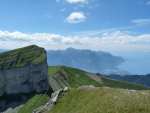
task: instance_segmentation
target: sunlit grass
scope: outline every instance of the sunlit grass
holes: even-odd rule
[[[73,89],[70,91],[61,99],[59,101],[50,113],[150,113],[150,91],[142,91],[128,90],[122,89],[104,88],[98,88],[94,89],[90,89],[92,90],[84,89],[86,90]]]
[[[44,94],[40,94],[36,95],[27,101],[23,106],[18,112],[19,113],[32,113],[34,109],[35,109],[41,106],[42,105],[43,105],[48,101],[49,97],[48,95]]]

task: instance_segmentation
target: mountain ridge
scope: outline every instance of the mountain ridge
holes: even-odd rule
[[[48,60],[48,64],[51,66],[60,65],[64,65],[72,67],[81,69],[92,72],[101,72],[101,73],[106,71],[107,70],[115,70],[119,69],[116,67],[118,66],[125,61],[124,60],[122,57],[112,55],[112,54],[106,52],[100,51],[94,51],[85,49],[81,49],[67,48],[69,49],[61,50],[51,50],[47,51]],[[53,59],[54,60],[49,60],[49,59]]]
[[[74,87],[78,87],[82,85],[94,85],[98,87],[106,86],[111,87],[117,88],[134,89],[146,89],[148,88],[144,88],[142,85],[134,84],[128,82],[113,80],[109,78],[105,75],[101,74],[98,74],[87,72],[83,70],[71,67],[65,66],[49,66],[49,76],[58,76],[62,77],[61,80],[62,82],[62,78],[65,80],[67,80],[69,84],[71,82],[72,85],[70,86]],[[69,80],[69,77],[73,77],[71,78]],[[90,79],[93,80],[91,81],[89,81]],[[94,82],[91,82],[94,81],[97,81],[93,83]],[[84,81],[81,80],[84,79]]]
[[[124,76],[113,74],[115,75],[109,75],[108,78],[115,79],[115,80],[119,80],[126,81],[134,83],[141,84],[147,87],[150,87],[150,74],[144,75],[124,75]]]

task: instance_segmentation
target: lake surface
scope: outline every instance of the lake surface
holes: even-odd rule
[[[146,74],[150,73],[150,52],[138,52],[134,53],[130,53],[122,54],[119,55],[125,59],[125,62],[121,65],[118,67],[122,70],[123,70],[127,71],[132,74]]]

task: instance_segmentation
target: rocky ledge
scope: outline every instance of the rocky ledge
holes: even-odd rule
[[[48,90],[48,72],[47,57],[46,52],[44,49],[34,45],[26,47],[22,48],[21,48],[7,52],[0,54],[0,96],[6,95],[19,94],[25,93],[26,94],[33,92],[37,92],[38,93]]]

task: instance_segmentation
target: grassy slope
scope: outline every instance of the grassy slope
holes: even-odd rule
[[[38,94],[40,95],[36,95],[27,101],[24,106],[20,109],[18,113],[32,113],[34,109],[35,109],[41,106],[42,105],[43,105],[48,101],[49,97],[48,95],[44,94]]]
[[[85,74],[87,73],[83,71],[78,69],[68,67],[60,66],[51,66],[53,67],[49,67],[49,76],[53,76],[54,75],[58,72],[61,71],[65,71],[69,76],[68,82],[72,88],[73,87],[76,88],[82,85],[92,85],[90,84],[97,86],[108,86],[116,88],[116,87],[119,88],[138,89],[142,89],[144,88],[138,85],[126,83],[118,81],[111,80],[106,78],[100,78],[102,79],[102,83],[96,82],[96,81],[91,79],[90,77]],[[97,91],[91,92],[93,91],[86,92],[82,92],[82,94],[80,91],[73,89],[75,90],[71,90],[60,102],[53,110],[52,113],[102,113],[100,112],[86,112],[85,108],[87,107],[82,107],[83,106],[87,104],[86,102],[91,102],[92,103],[88,105],[90,106],[91,105],[92,107],[92,104],[102,104],[98,102],[100,102],[100,98],[99,97],[99,101],[95,103],[97,96],[103,96],[101,95],[108,92],[102,91],[104,92]],[[32,113],[33,110],[38,107],[42,105],[47,102],[49,97],[45,94],[46,95],[42,94],[43,95],[36,95],[27,101],[24,106],[20,109],[19,113]],[[123,94],[121,92],[117,94],[117,93],[119,90],[119,89],[115,91],[115,88],[114,91],[116,92],[112,93],[120,96]],[[96,108],[97,106],[89,108],[92,110]],[[113,90],[114,89],[109,90],[110,95],[111,94]],[[79,106],[75,107],[75,104],[79,104]],[[85,100],[83,100],[82,99],[85,95]],[[76,102],[81,99],[81,101],[78,103]],[[81,110],[82,111],[74,112],[77,110]],[[117,113],[117,112],[107,112],[110,113]],[[92,101],[91,100],[91,99],[95,99],[95,101]],[[84,109],[79,108],[80,106]],[[131,113],[129,112],[124,112],[125,113]],[[87,92],[89,95],[86,95]],[[69,105],[69,107],[65,107]],[[62,112],[59,111],[63,110],[62,111]],[[106,98],[108,97],[103,97]],[[108,107],[110,106],[105,106]],[[106,109],[108,108],[103,108]],[[101,89],[103,89],[102,87]],[[111,96],[110,98],[112,98]],[[106,111],[105,113],[107,113]],[[80,95],[81,94],[81,97]],[[113,106],[112,107],[113,109]]]
[[[150,91],[140,91],[134,92],[136,91],[131,91],[123,89],[107,88],[102,87],[102,88],[88,90],[84,89],[86,90],[73,89],[68,92],[63,98],[61,98],[54,108],[48,113],[150,113]]]
[[[44,49],[34,45],[30,46],[22,48],[21,48],[14,50],[6,52],[0,54],[0,69],[6,69],[15,68],[22,67],[30,63],[34,64],[38,64],[44,62],[46,58],[46,54]]]
[[[145,89],[143,90],[149,89],[143,86],[143,85],[132,83],[127,82],[123,81],[111,80],[112,79],[101,77],[103,78],[101,78],[103,82],[103,86],[106,86],[115,88],[119,88],[130,89],[141,90]]]
[[[96,86],[100,86],[100,85],[97,81],[93,80],[84,73],[86,72],[77,69],[63,66],[52,66],[54,67],[49,67],[48,74],[49,72],[49,76],[53,76],[54,75],[58,72],[62,71],[66,73],[68,78],[67,81],[69,83],[70,87],[78,87],[82,85],[91,85],[91,84]]]
[[[144,87],[144,86],[136,84],[126,82],[122,81],[111,80],[111,79],[105,77],[101,77],[101,82],[96,81],[92,79],[90,78],[92,77],[87,76],[87,72],[77,69],[69,67],[61,66],[50,66],[49,69],[49,75],[51,76],[60,71],[65,71],[68,76],[69,80],[68,78],[68,83],[69,83],[71,87],[78,87],[82,85],[90,85],[101,86],[105,86],[117,88],[131,89],[135,89],[139,90],[144,89],[148,89]]]

